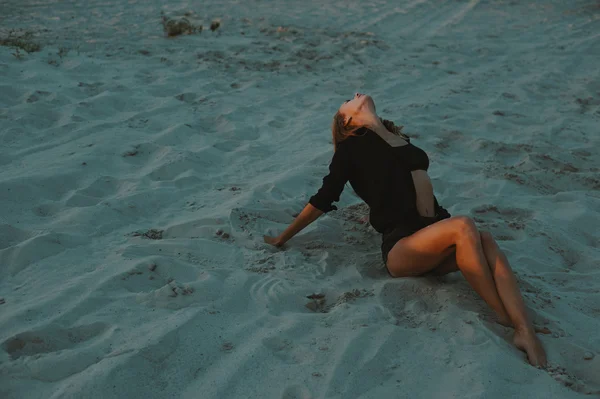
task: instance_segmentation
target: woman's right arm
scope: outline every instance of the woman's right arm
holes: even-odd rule
[[[323,214],[338,208],[331,203],[338,201],[346,183],[349,179],[351,171],[351,164],[348,153],[340,146],[335,153],[329,166],[329,174],[323,178],[323,182],[321,187],[316,194],[311,197],[308,203],[300,214],[296,218],[286,229],[283,233],[276,237],[264,236],[265,242],[277,246],[281,246],[299,232]]]
[[[278,247],[284,244],[295,235],[311,223],[317,219],[324,213],[309,203],[288,227],[277,237],[273,237],[265,236],[264,239],[267,243],[274,245]]]

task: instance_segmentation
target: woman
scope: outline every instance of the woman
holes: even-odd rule
[[[427,274],[441,275],[460,270],[468,282],[496,313],[502,325],[515,327],[514,344],[526,353],[530,363],[535,366],[546,366],[546,354],[529,317],[515,277],[505,256],[489,232],[479,231],[472,219],[466,216],[451,216],[437,201],[427,172],[429,160],[425,152],[411,143],[409,137],[391,122],[378,117],[373,99],[367,95],[356,93],[354,98],[343,103],[334,117],[332,126],[334,154],[329,167],[330,172],[323,180],[322,186],[288,228],[277,237],[264,236],[265,242],[279,247],[324,213],[337,209],[331,202],[338,201],[345,184],[348,180],[354,190],[370,207],[369,222],[382,236],[382,258],[391,277],[420,276]]]

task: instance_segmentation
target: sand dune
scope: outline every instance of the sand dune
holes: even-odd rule
[[[0,121],[0,398],[563,398],[600,397],[600,176],[598,124],[600,120],[600,9],[596,1],[311,1],[178,2],[116,1],[7,1],[0,10]],[[330,120],[340,104],[357,91],[372,95],[379,114],[398,123],[431,158],[430,173],[439,202],[454,215],[466,214],[495,236],[511,263],[535,323],[553,332],[540,336],[550,358],[548,370],[534,369],[512,344],[512,330],[490,321],[491,312],[458,272],[444,277],[392,279],[382,269],[379,234],[359,221],[366,208],[350,188],[345,189],[336,211],[323,216],[278,250],[263,243],[262,235],[282,232],[319,188],[332,155]],[[160,15],[204,26],[200,33],[166,38]],[[40,51],[28,53],[7,41],[11,31],[41,46]]]

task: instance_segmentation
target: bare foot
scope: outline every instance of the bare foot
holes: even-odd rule
[[[534,326],[535,331],[536,333],[547,334],[552,334],[551,330],[546,327],[540,327]]]
[[[546,367],[547,363],[546,353],[540,341],[533,331],[530,332],[516,329],[513,340],[514,345],[526,353],[530,364],[534,366]]]

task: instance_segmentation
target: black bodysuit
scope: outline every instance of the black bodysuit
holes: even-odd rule
[[[429,166],[429,158],[425,152],[411,143],[397,147],[392,147],[382,138],[370,129],[362,128],[356,133],[363,135],[350,137],[338,144],[329,167],[330,172],[323,180],[322,186],[315,195],[310,198],[309,203],[325,213],[338,208],[331,204],[338,201],[345,185],[348,180],[356,193],[370,208],[370,222],[375,230],[385,235],[400,227],[407,232],[413,232],[423,227],[423,220],[418,213],[416,205],[416,193],[412,178],[411,171],[420,169],[427,170]],[[441,218],[450,217],[449,213],[439,205],[434,195],[434,202],[436,217]]]

